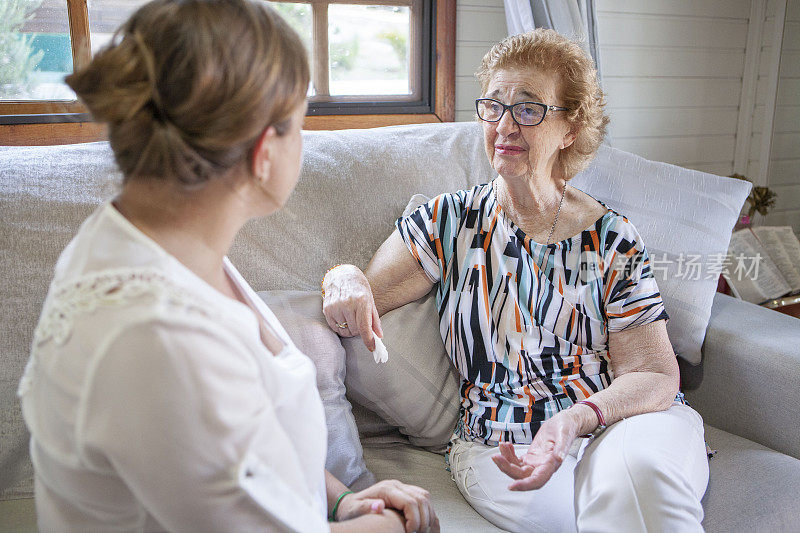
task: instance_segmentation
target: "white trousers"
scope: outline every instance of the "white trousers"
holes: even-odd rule
[[[450,466],[453,478],[464,497],[477,512],[498,527],[514,532],[691,532],[702,531],[703,510],[700,501],[707,487],[709,472],[702,419],[698,413],[686,405],[675,404],[666,411],[635,416],[613,424],[595,440],[577,439],[561,466],[542,489],[527,491],[509,491],[507,487],[513,481],[498,469],[490,457],[498,452],[496,448],[455,438],[450,453]],[[518,456],[526,452],[528,445],[514,445]]]

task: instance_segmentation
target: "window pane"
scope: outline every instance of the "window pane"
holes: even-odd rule
[[[109,43],[114,33],[133,13],[139,7],[145,4],[149,0],[103,0],[90,2],[88,9],[92,55],[96,54],[99,50]]]
[[[0,5],[0,100],[74,100],[76,95],[63,83],[64,76],[71,73],[73,69],[66,5],[65,0],[1,0]]]
[[[300,36],[305,47],[309,58],[311,68],[313,69],[313,17],[312,8],[310,4],[291,2],[268,2],[290,25]],[[314,95],[314,91],[313,84],[310,84],[308,94],[309,97]]]
[[[310,4],[297,3],[293,2],[268,2],[272,7],[278,11],[290,25],[300,36],[306,49],[310,54],[312,50],[312,28],[313,24],[312,15],[312,9]]]
[[[406,6],[383,6],[332,4],[329,8],[329,43],[330,95],[411,95],[409,70],[410,44],[410,9]]]

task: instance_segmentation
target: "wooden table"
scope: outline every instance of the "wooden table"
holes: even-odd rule
[[[772,300],[761,305],[763,306],[800,319],[800,295],[795,295]]]

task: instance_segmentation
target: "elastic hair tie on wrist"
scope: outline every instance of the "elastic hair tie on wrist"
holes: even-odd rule
[[[330,514],[328,520],[330,522],[336,522],[336,513],[341,502],[344,497],[349,494],[353,494],[354,491],[346,490],[338,497],[337,501]]]

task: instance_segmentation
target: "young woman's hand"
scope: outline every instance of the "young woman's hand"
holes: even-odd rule
[[[368,513],[382,514],[386,508],[398,510],[404,518],[406,533],[439,532],[439,522],[430,499],[430,493],[419,487],[402,483],[396,480],[384,480],[358,493],[349,494],[342,499],[338,508],[336,519],[342,521],[355,518]]]

